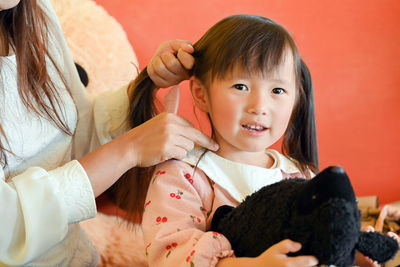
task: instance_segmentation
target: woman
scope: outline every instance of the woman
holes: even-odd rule
[[[0,0],[0,75],[0,158],[2,166],[0,170],[0,214],[1,218],[0,243],[0,265],[73,266],[96,266],[98,255],[77,222],[96,216],[96,208],[94,199],[111,185],[127,170],[136,166],[149,166],[170,158],[179,158],[196,143],[214,150],[215,146],[209,138],[193,128],[188,122],[172,114],[163,113],[136,128],[129,130],[125,118],[128,112],[128,92],[126,87],[91,98],[85,91],[80,81],[60,28],[57,18],[48,0]],[[184,41],[171,41],[163,44],[152,60],[149,74],[157,86],[170,86],[187,77],[186,70],[194,63],[190,53],[194,50]],[[182,139],[186,145],[181,147]]]

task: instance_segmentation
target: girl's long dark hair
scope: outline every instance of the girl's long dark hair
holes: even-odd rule
[[[140,168],[142,167],[136,167],[129,170],[112,186],[107,190],[107,194],[116,204],[127,212],[126,218],[131,221],[137,222],[141,222],[144,209],[144,203],[146,196],[148,187],[153,173],[154,167]],[[132,92],[130,99],[130,126],[133,128],[138,126],[157,115],[157,110],[154,100],[155,100],[156,87],[148,75],[147,67],[141,71],[136,79],[130,83],[128,91]]]
[[[0,11],[0,37],[2,54],[8,54],[10,48],[15,52],[17,65],[17,82],[19,94],[24,105],[31,111],[40,116],[47,118],[66,134],[72,135],[64,117],[56,110],[62,106],[60,94],[52,80],[48,72],[46,58],[50,60],[69,93],[70,91],[61,72],[55,63],[48,50],[48,35],[47,18],[44,12],[38,5],[36,0],[22,0],[18,5],[13,8],[6,10]],[[6,150],[11,153],[0,140],[0,162],[4,168],[7,164]],[[6,134],[0,122],[0,136],[7,140]],[[0,72],[1,70],[1,61],[0,63]]]
[[[245,67],[249,72],[260,71],[266,75],[281,63],[284,58],[285,52],[288,48],[293,53],[297,92],[297,100],[286,132],[283,139],[282,152],[287,156],[295,160],[300,170],[305,174],[309,170],[316,173],[318,169],[318,154],[317,149],[313,93],[313,88],[310,73],[307,67],[298,54],[296,45],[288,32],[280,25],[266,18],[247,15],[235,15],[223,19],[207,31],[199,41],[194,44],[195,63],[191,74],[199,79],[207,88],[215,78],[222,77],[229,72],[238,64]],[[141,222],[147,190],[152,174],[152,169],[144,168],[134,168],[129,171],[115,184],[111,190],[114,198],[121,207],[126,208],[131,219]],[[132,127],[138,126],[154,116],[156,112],[154,101],[156,88],[149,77],[145,68],[135,81],[130,84],[134,92],[131,98],[131,123]]]
[[[308,169],[315,173],[319,172],[319,166],[318,151],[316,131],[315,114],[313,90],[313,86],[310,72],[304,61],[301,59],[301,82],[302,92],[298,99],[289,124],[283,139],[282,148],[283,153],[296,160],[300,163],[299,169],[306,174],[307,170]]]

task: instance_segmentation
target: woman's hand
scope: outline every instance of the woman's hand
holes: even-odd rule
[[[165,88],[179,83],[184,80],[189,78],[188,70],[192,68],[195,60],[191,54],[195,51],[188,41],[178,40],[173,40],[162,43],[157,50],[155,56],[151,60],[147,67],[148,74],[156,86],[160,88]]]
[[[209,137],[204,134],[199,130],[195,128],[186,120],[172,113],[164,112],[151,119],[139,126],[131,130],[125,134],[131,141],[132,161],[132,167],[136,166],[141,167],[146,167],[154,165],[169,159],[183,159],[192,148],[197,144],[201,146],[214,151],[218,149],[218,145]]]
[[[136,166],[141,167],[146,167],[151,166],[172,158],[181,159],[197,144],[214,151],[218,149],[218,145],[209,137],[194,127],[186,120],[172,113],[164,112],[151,119],[139,126],[130,130],[119,137],[114,139],[81,158],[79,161],[86,172],[91,182],[95,197],[97,197],[113,184],[121,175],[129,169]]]
[[[180,88],[177,85],[169,90],[164,99],[164,112],[149,120],[125,134],[129,139],[132,144],[131,149],[133,162],[133,166],[146,167],[154,165],[169,159],[182,159],[186,156],[188,152],[194,148],[195,144],[206,148],[213,151],[218,150],[218,145],[209,137],[196,128],[188,121],[176,115],[179,105]]]

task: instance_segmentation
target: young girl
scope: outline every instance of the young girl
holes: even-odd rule
[[[182,136],[182,129],[188,129],[187,122],[177,116],[161,114],[140,127],[129,130],[124,120],[129,110],[128,92],[126,86],[118,90],[108,92],[93,99],[85,91],[69,53],[55,14],[48,0],[0,0],[0,210],[0,265],[59,266],[95,266],[97,259],[94,248],[77,222],[96,216],[95,198],[117,180],[122,173],[135,166],[149,166],[176,155],[170,150],[178,145],[177,140],[183,138],[188,142],[197,142],[212,148],[206,137],[195,133]],[[184,59],[194,50],[185,42],[175,41],[164,44],[152,62],[152,78],[163,81],[162,85],[171,85],[185,77],[185,67],[191,68],[190,61]],[[166,135],[157,130],[172,124],[177,130]],[[160,56],[166,65],[160,64]],[[174,55],[177,51],[178,60]]]
[[[154,169],[134,169],[135,174],[140,173],[140,179],[125,180],[134,183],[129,185],[120,180],[120,194],[132,194],[127,202],[128,209],[141,220],[149,266],[251,266],[285,266],[289,265],[312,266],[317,264],[317,260],[311,256],[288,257],[286,253],[298,251],[302,245],[288,240],[282,241],[255,258],[236,258],[227,239],[218,233],[208,231],[215,209],[224,204],[236,206],[248,195],[266,185],[291,177],[309,177],[318,170],[312,87],[308,70],[300,58],[295,44],[288,32],[281,26],[266,18],[247,15],[235,15],[224,19],[212,27],[194,46],[195,63],[190,81],[190,88],[197,107],[208,114],[212,127],[212,135],[219,145],[219,150],[215,153],[195,147],[183,160],[170,160],[159,165]],[[154,114],[153,96],[148,89],[152,85],[144,70],[139,76],[134,87],[132,118],[133,125],[141,123]],[[283,138],[283,154],[268,148]],[[138,110],[144,110],[142,105],[152,107],[138,117]],[[182,147],[187,148],[191,144],[181,143]]]

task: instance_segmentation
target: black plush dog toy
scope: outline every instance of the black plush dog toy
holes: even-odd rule
[[[318,258],[320,264],[340,266],[349,266],[354,264],[356,249],[365,255],[380,263],[384,263],[393,257],[399,249],[397,241],[381,233],[360,231],[360,214],[354,192],[349,179],[342,167],[329,167],[310,180],[302,179],[289,179],[264,187],[247,198],[237,207],[223,206],[218,208],[213,218],[211,230],[218,232],[227,237],[231,244],[236,256],[257,256],[273,245],[287,238],[302,243],[302,250],[291,255],[312,255]]]

